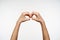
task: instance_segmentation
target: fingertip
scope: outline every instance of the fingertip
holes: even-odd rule
[[[32,16],[34,15],[30,14],[30,18],[32,18]]]
[[[29,21],[30,19],[31,18],[26,18],[25,21]]]
[[[27,20],[25,21],[27,21],[31,20],[29,19]]]
[[[32,20],[34,20],[36,19],[32,17]]]

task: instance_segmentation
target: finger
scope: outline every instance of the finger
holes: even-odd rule
[[[34,14],[37,18],[39,15],[39,13],[37,12],[32,12],[32,17]]]
[[[30,18],[30,16],[29,12],[23,12],[24,17],[25,16],[29,16]]]
[[[25,18],[25,21],[29,21],[30,19],[29,18]]]
[[[32,16],[32,20],[38,21],[37,20],[37,19],[33,17]]]

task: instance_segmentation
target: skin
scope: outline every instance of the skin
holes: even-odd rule
[[[32,12],[32,14],[31,14],[28,12],[23,12],[19,18],[17,22],[13,32],[10,40],[17,40],[18,36],[18,34],[21,23],[27,21],[31,19],[28,19],[24,16],[28,16],[28,17],[33,19],[31,20],[34,20],[40,23],[41,25],[42,30],[43,40],[50,40],[49,36],[45,23],[43,19],[38,12]],[[34,15],[37,17],[35,18],[31,17]]]

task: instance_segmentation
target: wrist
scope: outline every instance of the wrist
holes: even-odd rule
[[[45,27],[46,26],[44,21],[39,23],[41,24],[41,27]]]
[[[44,21],[40,21],[41,26],[42,25],[46,23]]]
[[[19,20],[18,19],[17,24],[21,24],[21,21]]]

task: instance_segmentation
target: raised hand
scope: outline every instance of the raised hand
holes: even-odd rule
[[[32,16],[35,15],[36,17],[37,18],[32,17],[32,20],[34,20],[41,23],[42,22],[44,22],[43,18],[41,16],[38,12],[32,12],[31,16],[32,14]]]
[[[31,14],[28,12],[23,12],[20,17],[19,16],[18,22],[24,22],[30,20],[30,17]],[[27,16],[29,17],[29,18],[24,17]]]
[[[27,21],[31,19],[27,19],[25,16],[31,17],[30,16],[29,12],[23,12],[19,18],[17,22],[13,32],[10,40],[17,40],[19,28],[20,28],[21,23]]]
[[[50,39],[46,26],[44,21],[40,14],[37,12],[32,12],[32,15],[31,16],[35,15],[36,17],[37,18],[32,17],[32,20],[34,20],[41,23],[42,32],[43,36],[43,40],[50,40]]]

